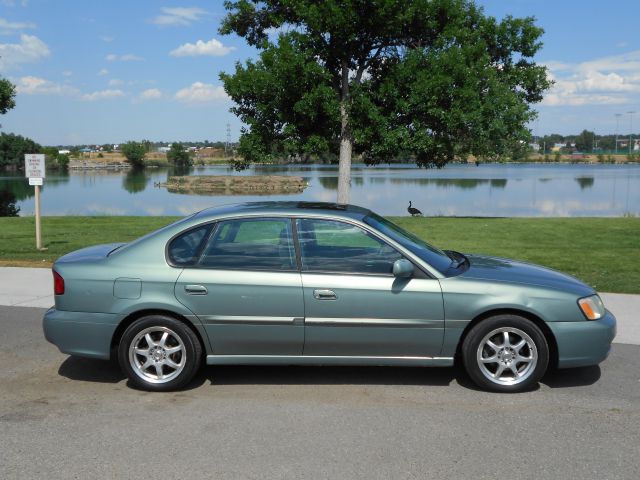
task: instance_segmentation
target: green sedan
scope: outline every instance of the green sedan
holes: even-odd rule
[[[475,383],[483,389],[500,392],[516,392],[534,388],[549,367],[567,368],[599,364],[608,356],[616,330],[616,320],[592,288],[565,274],[529,263],[440,250],[367,209],[348,205],[296,202],[261,202],[218,207],[202,211],[127,244],[112,244],[89,247],[61,257],[53,266],[55,306],[44,315],[44,336],[64,353],[102,359],[117,358],[132,386],[153,391],[175,390],[187,385],[202,365],[329,365],[450,366],[459,360]]]

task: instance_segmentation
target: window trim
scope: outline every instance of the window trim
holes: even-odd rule
[[[278,214],[267,216],[260,214],[235,215],[227,217],[218,218],[203,222],[173,235],[165,244],[165,260],[170,267],[182,269],[186,268],[208,270],[222,270],[209,267],[199,267],[195,265],[185,266],[176,265],[171,262],[168,253],[169,246],[175,238],[191,230],[207,225],[214,225],[210,231],[209,236],[214,232],[220,222],[234,220],[268,218],[276,218],[289,219],[292,223],[292,232],[296,253],[297,269],[293,270],[235,269],[228,268],[223,270],[233,271],[288,273],[296,272],[301,274],[305,273],[339,275],[355,275],[385,277],[393,277],[393,274],[348,273],[328,271],[303,271],[301,259],[299,255],[300,250],[296,219],[314,219],[336,221],[355,226],[367,232],[400,253],[406,259],[414,265],[415,273],[412,278],[437,280],[437,277],[430,272],[412,257],[415,255],[408,251],[405,253],[403,248],[395,246],[378,232],[364,222],[360,223],[350,218],[300,214],[293,214]]]

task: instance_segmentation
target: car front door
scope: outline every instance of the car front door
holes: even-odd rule
[[[287,218],[247,218],[222,221],[215,224],[200,244],[196,241],[197,260],[189,261],[189,254],[185,255],[180,248],[190,251],[179,236],[169,246],[169,256],[171,260],[171,248],[187,259],[187,263],[175,286],[176,297],[200,319],[206,329],[214,355],[301,355],[304,341],[304,307],[300,272],[297,268],[291,221]]]
[[[392,275],[393,262],[404,257],[398,251],[376,236],[357,225],[341,221],[312,218],[296,219],[296,226],[300,250],[305,307],[305,356],[424,357],[438,356],[441,350],[444,332],[444,315],[441,289],[438,281],[417,270],[413,278],[397,278]]]

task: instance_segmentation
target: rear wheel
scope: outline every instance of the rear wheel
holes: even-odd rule
[[[482,320],[469,333],[462,344],[462,351],[465,368],[471,378],[477,385],[486,390],[500,392],[518,392],[528,390],[535,386],[545,373],[549,362],[549,349],[544,335],[536,325],[528,319],[514,315],[499,315]]]
[[[156,391],[167,391],[179,389],[187,385],[199,368],[202,352],[202,347],[195,333],[185,324],[171,317],[159,315],[141,317],[126,329],[119,344],[118,356],[121,367],[134,386],[145,390]]]

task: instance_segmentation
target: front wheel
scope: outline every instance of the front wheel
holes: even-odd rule
[[[119,344],[118,357],[121,367],[134,386],[145,390],[156,391],[169,391],[182,388],[192,379],[199,367],[202,356],[202,347],[195,333],[185,324],[171,317],[160,315],[152,315],[138,319],[126,329]]]
[[[534,323],[525,318],[514,315],[498,315],[486,319],[477,324],[466,337],[462,346],[463,359],[466,371],[476,384],[486,390],[500,392],[519,392],[529,390],[537,384],[546,371],[549,361],[549,348],[543,333]]]

